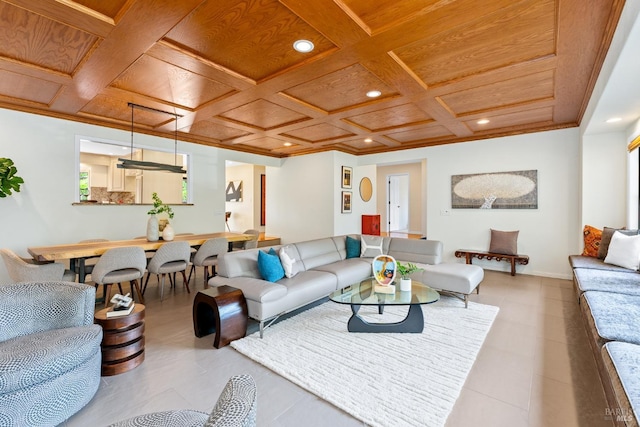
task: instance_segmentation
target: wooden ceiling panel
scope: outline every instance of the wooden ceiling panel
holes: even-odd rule
[[[250,133],[242,130],[229,127],[210,122],[210,121],[203,120],[193,124],[189,129],[180,129],[180,131],[190,133],[202,137],[211,138],[222,141],[227,141],[244,136],[249,135]]]
[[[83,32],[6,3],[0,1],[0,56],[24,63],[66,74],[72,74],[77,66],[97,40],[95,36]]]
[[[143,56],[130,68],[114,82],[112,86],[117,88],[135,93],[140,93],[153,98],[159,99],[171,104],[175,104],[194,109],[207,102],[232,92],[233,88],[218,82],[213,81],[184,69],[148,56]]]
[[[431,120],[430,116],[421,109],[412,104],[405,104],[397,106],[383,109],[363,114],[345,118],[345,121],[356,124],[370,131],[377,132],[403,126],[419,124],[423,124]]]
[[[325,123],[301,128],[290,131],[282,135],[310,142],[317,142],[328,141],[347,136],[353,135],[353,133],[330,124],[323,124]]]
[[[22,75],[8,71],[0,70],[0,95],[22,100],[44,104],[49,104],[61,86],[60,84]]]
[[[377,90],[383,93],[379,99],[394,95],[394,90],[360,64],[355,64],[348,67],[284,91],[287,95],[326,111],[332,111],[354,107],[372,101],[366,95],[367,91]]]
[[[309,118],[304,115],[270,102],[260,99],[220,114],[220,116],[251,127],[264,130],[272,129],[278,126],[299,122]]]
[[[130,0],[111,0],[107,1],[101,0],[74,0],[73,2],[81,5],[87,8],[97,12],[114,20],[115,20],[118,14],[120,13]]]
[[[132,119],[132,110],[127,103],[130,101],[104,95],[99,95],[86,105],[80,113],[87,116],[102,117],[109,120],[120,122],[126,124],[130,124]],[[173,122],[173,117],[166,114],[156,113],[149,111],[135,108],[133,114],[134,127],[143,126],[154,128],[161,126],[166,123]],[[148,104],[148,106],[156,109],[157,105]]]
[[[442,101],[458,116],[471,113],[486,112],[498,108],[519,104],[545,100],[553,98],[554,92],[554,71],[550,70],[496,83],[441,96]]]
[[[180,140],[280,158],[335,149],[357,155],[577,126],[580,122],[626,1],[604,0],[592,4],[583,0],[303,0],[0,0],[0,106],[23,111],[126,130],[131,122],[129,102],[183,115],[178,122]],[[139,110],[133,116],[136,131],[174,139],[174,118]],[[316,50],[305,54],[292,50],[292,42],[302,38],[313,41]],[[370,89],[383,92],[379,98],[367,98]],[[479,118],[489,118],[489,124],[477,125]]]
[[[449,3],[449,1],[435,0],[416,1],[408,0],[380,0],[373,2],[369,0],[336,0],[336,3],[355,19],[358,24],[370,34],[375,34],[387,29],[394,27],[410,19],[436,9],[443,4]]]
[[[393,51],[400,60],[427,85],[433,85],[553,54],[555,50],[555,0],[531,0],[524,2],[515,2],[513,6],[505,8],[500,12],[463,28],[454,28],[449,32],[419,41]]]
[[[278,150],[288,147],[284,145],[289,142],[269,137],[264,138],[248,139],[243,141],[242,144],[251,147],[259,148],[265,150]]]
[[[376,150],[385,148],[387,146],[376,141],[369,142],[365,142],[364,139],[359,139],[355,140],[345,141],[340,144],[350,147],[356,151],[356,152],[362,150]]]
[[[195,53],[237,73],[259,81],[309,59],[313,55],[319,55],[333,48],[333,44],[276,0],[210,0],[205,2],[167,34],[167,39]],[[299,39],[306,39],[312,41],[316,47],[313,54],[302,54],[293,49],[293,42]]]
[[[438,125],[431,125],[410,130],[392,133],[386,133],[385,136],[395,141],[403,143],[414,143],[419,141],[430,140],[442,137],[455,137],[446,127]]]
[[[464,121],[466,125],[475,132],[481,132],[490,130],[537,123],[548,125],[553,123],[553,107],[545,107],[534,109],[525,109],[521,111],[500,115],[486,116],[482,118],[489,120],[489,123],[483,124],[477,124],[478,119]]]

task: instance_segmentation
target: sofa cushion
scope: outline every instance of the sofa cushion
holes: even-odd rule
[[[491,229],[491,234],[489,252],[494,253],[504,254],[511,255],[517,255],[517,240],[519,231],[502,231]]]
[[[603,260],[606,258],[611,240],[616,230],[626,235],[630,236],[638,234],[638,230],[634,229],[629,230],[625,229],[619,229],[608,227],[604,227],[602,234],[601,240],[598,251],[598,258]]]
[[[443,246],[442,242],[433,240],[408,239],[402,238],[393,238],[390,243],[387,254],[393,257],[398,261],[426,264],[439,264],[442,260],[442,254]]]
[[[611,408],[613,412],[612,417],[615,419],[619,417],[623,418],[627,425],[632,425],[633,418],[638,425],[638,414],[640,414],[640,346],[638,345],[621,342],[610,342],[605,344],[601,351],[605,369],[610,377],[613,390],[618,408]]]
[[[337,288],[339,289],[359,282],[372,276],[372,266],[368,259],[356,258],[353,258],[317,267],[313,270],[329,272],[335,275],[337,279]]]
[[[258,268],[263,279],[271,282],[275,282],[286,276],[279,257],[271,247],[272,254],[263,251],[259,251],[257,260]]]
[[[38,384],[44,379],[56,377],[76,368],[80,364],[94,356],[99,351],[102,338],[102,328],[98,325],[87,325],[39,332],[7,340],[0,345],[0,394],[10,393],[19,390]]]
[[[222,286],[226,285],[241,289],[246,299],[262,303],[265,303],[283,298],[287,293],[287,288],[281,284],[269,282],[264,280],[250,277],[236,277],[231,279],[218,275],[213,277],[209,280],[208,285],[214,287]]]
[[[640,296],[628,295],[607,292],[589,291],[582,294],[581,308],[585,315],[592,336],[598,346],[602,346],[608,341],[619,341],[640,344],[640,330],[637,326],[640,322]]]
[[[470,294],[482,281],[484,277],[484,270],[479,266],[467,264],[449,263],[442,263],[435,265],[418,265],[424,269],[423,271],[414,273],[411,277],[419,277],[422,283],[434,289],[465,294]]]
[[[586,224],[583,230],[583,234],[584,248],[582,254],[583,256],[594,257],[598,258],[598,252],[602,236],[602,230],[595,227]]]
[[[360,257],[361,251],[361,240],[353,238],[347,235],[345,240],[346,248],[346,258],[353,258]]]
[[[640,295],[640,273],[634,272],[630,270],[622,271],[612,271],[593,269],[577,268],[573,270],[575,284],[580,293],[591,291],[609,292],[633,295]]]
[[[363,235],[361,237],[361,250],[360,257],[372,258],[376,256],[384,254],[383,243],[383,239],[381,236]]]
[[[616,231],[612,237],[609,247],[607,255],[605,259],[605,263],[616,265],[633,270],[637,270],[640,260],[640,235],[628,236]]]
[[[280,260],[285,273],[285,276],[289,278],[294,276],[302,270],[302,265],[297,254],[297,251],[294,246],[289,245],[280,248],[279,253]]]
[[[612,271],[632,273],[637,273],[636,271],[628,269],[614,265],[605,263],[604,261],[598,258],[589,257],[580,255],[569,255],[569,263],[573,269],[579,268],[590,269],[595,269],[608,271]]]
[[[309,270],[318,266],[340,261],[342,258],[332,238],[324,238],[296,243],[294,244],[299,254],[305,270]]]

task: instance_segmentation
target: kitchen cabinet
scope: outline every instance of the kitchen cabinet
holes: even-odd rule
[[[113,191],[111,192],[120,191],[125,191],[125,169],[121,169],[117,168],[118,159],[114,157],[110,160],[110,164],[108,169],[107,178],[107,191]]]

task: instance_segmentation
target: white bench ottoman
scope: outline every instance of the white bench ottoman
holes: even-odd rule
[[[465,303],[465,308],[468,307],[468,296],[475,290],[479,294],[479,286],[484,277],[484,270],[480,267],[475,265],[454,263],[443,263],[432,265],[421,265],[424,269],[416,279],[430,287],[445,293],[449,293],[462,299]]]

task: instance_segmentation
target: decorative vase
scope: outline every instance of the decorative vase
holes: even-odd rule
[[[164,228],[162,232],[162,236],[163,240],[167,241],[171,241],[173,240],[175,235],[174,230],[171,225],[170,223],[167,223]]]
[[[157,215],[150,215],[147,225],[147,231],[146,235],[148,241],[154,242],[159,240],[159,231],[158,220],[156,216]]]
[[[411,291],[412,285],[412,279],[407,279],[401,278],[400,283],[400,291]]]

